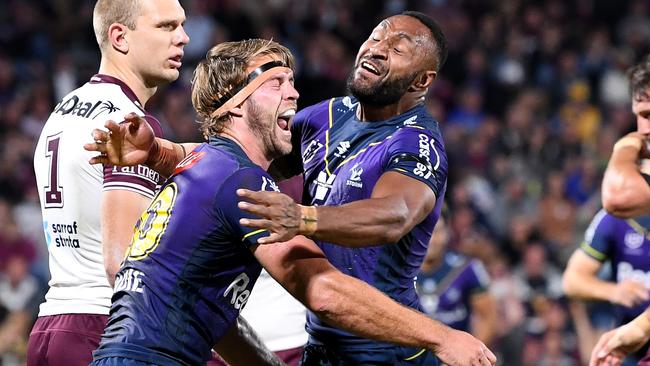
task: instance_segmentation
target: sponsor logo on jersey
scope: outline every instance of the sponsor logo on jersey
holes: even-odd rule
[[[429,138],[426,134],[419,134],[418,144],[419,152],[419,157],[423,159],[426,163],[426,164],[418,162],[415,169],[412,171],[416,175],[422,177],[425,179],[429,179],[433,173],[438,168],[440,161],[439,155],[437,151],[434,146],[434,140]],[[432,149],[436,157],[436,165],[432,167],[431,160],[431,153]]]
[[[120,271],[116,276],[114,290],[115,294],[120,291],[125,291],[142,293],[143,289],[142,278],[145,277],[144,273],[135,269],[130,268]]]
[[[404,126],[409,126],[417,124],[416,119],[417,119],[417,115],[415,115],[405,120],[403,123]]]
[[[627,247],[631,249],[636,249],[640,248],[643,244],[645,239],[643,234],[635,232],[636,231],[630,231],[625,234],[624,238],[624,242]]]
[[[337,157],[341,157],[347,154],[348,150],[349,149],[351,145],[349,141],[342,141],[337,147],[337,151],[334,155]]]
[[[81,100],[78,96],[73,95],[70,97],[60,102],[55,108],[54,113],[58,113],[62,115],[76,115],[85,118],[94,119],[104,113],[109,114],[120,110],[113,102],[100,100],[91,102]]]
[[[331,188],[336,177],[335,173],[328,176],[325,171],[321,171],[318,176],[317,180],[313,183],[317,185],[315,194],[314,199],[320,200],[324,200],[328,194]]]
[[[303,164],[309,163],[314,157],[317,151],[319,151],[323,146],[324,145],[317,140],[312,140],[307,147],[302,155]]]
[[[642,269],[637,269],[630,263],[623,261],[618,264],[617,269],[617,282],[622,282],[626,280],[631,280],[639,282],[643,284],[650,289],[650,272]]]
[[[363,167],[359,166],[360,162],[357,162],[350,170],[350,178],[347,180],[346,185],[358,188],[362,188],[363,186],[361,175],[363,172]]]
[[[173,173],[174,175],[180,173],[185,170],[189,169],[201,160],[206,153],[202,151],[200,152],[196,152],[192,151],[177,165]]]
[[[261,190],[267,191],[269,187],[272,190],[276,192],[280,192],[280,190],[276,182],[275,181],[264,176],[262,176],[262,183]]]
[[[242,272],[232,281],[226,289],[223,295],[224,298],[228,298],[230,294],[230,302],[234,307],[236,309],[241,311],[248,300],[250,293],[250,289],[246,289],[250,282],[250,279],[246,273]]]
[[[78,225],[76,221],[69,223],[51,223],[44,221],[45,236],[48,247],[53,245],[56,247],[80,248],[80,242],[78,236]]]
[[[146,166],[142,165],[138,165],[136,166],[126,166],[122,167],[118,166],[113,166],[112,175],[123,175],[136,176],[147,180],[157,185],[160,181],[160,177],[159,173],[152,169]]]
[[[343,105],[349,109],[351,109],[355,107],[358,103],[352,103],[351,97],[347,96],[342,99],[342,101]]]

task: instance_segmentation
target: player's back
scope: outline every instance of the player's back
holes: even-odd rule
[[[95,76],[90,81],[64,97],[57,105],[44,125],[34,155],[34,165],[43,216],[43,225],[48,248],[51,277],[45,303],[41,305],[39,316],[77,313],[108,314],[112,292],[107,280],[103,263],[101,243],[101,227],[100,222],[102,189],[111,189],[111,182],[104,182],[104,168],[100,165],[92,165],[87,162],[93,154],[84,150],[83,145],[91,140],[91,131],[96,128],[102,128],[107,119],[121,121],[127,112],[144,113],[130,89],[116,79],[105,76]],[[119,183],[113,182],[113,188],[139,189],[136,184],[129,188],[128,178]],[[149,174],[153,188],[157,181],[157,174]],[[159,131],[160,126],[151,126]],[[120,170],[112,175],[124,173]]]

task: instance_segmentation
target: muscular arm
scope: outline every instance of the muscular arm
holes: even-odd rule
[[[146,209],[150,202],[149,198],[134,192],[122,190],[111,190],[103,192],[102,197],[101,223],[102,225],[102,249],[105,269],[109,283],[113,286],[116,274],[119,269],[132,238],[135,224],[141,215]]]
[[[230,366],[276,366],[285,365],[274,353],[267,349],[261,340],[243,317],[239,316],[236,322],[226,333],[215,346],[214,349]]]
[[[638,161],[645,142],[642,135],[635,133],[630,133],[617,142],[614,148],[603,179],[602,188],[602,198],[604,208],[613,215],[626,218],[642,215],[650,213],[650,186],[641,174]]]
[[[312,233],[304,231],[300,224],[304,216],[300,206],[294,203],[291,198],[280,193],[268,192],[254,192],[246,190],[238,190],[240,196],[256,202],[256,204],[241,202],[239,207],[246,211],[264,218],[259,220],[245,219],[241,221],[242,225],[257,228],[268,229],[272,234],[268,237],[259,239],[260,244],[288,240],[294,236],[307,234],[311,238],[330,242],[350,247],[362,247],[396,242],[427,216],[435,205],[436,197],[430,188],[422,182],[399,173],[390,171],[383,174],[379,179],[373,190],[371,198],[357,201],[339,206],[317,206],[317,230]]]
[[[456,331],[414,310],[397,303],[367,284],[355,278],[343,274],[337,270],[325,259],[323,254],[311,240],[298,236],[289,242],[278,245],[257,246],[254,250],[254,254],[271,275],[295,297],[326,322],[363,337],[414,347],[426,348],[437,353],[445,363],[452,365],[470,365],[479,358],[489,358],[492,365],[496,358],[482,343],[464,332]]]

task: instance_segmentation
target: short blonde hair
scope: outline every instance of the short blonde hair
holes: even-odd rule
[[[141,0],[98,0],[94,8],[93,15],[93,27],[97,42],[102,51],[108,44],[108,29],[112,23],[120,23],[132,30],[136,28],[136,20],[139,15],[140,11]]]
[[[246,82],[248,64],[255,58],[260,56],[275,55],[289,68],[294,69],[294,58],[290,51],[285,47],[271,40],[255,39],[249,39],[241,41],[221,43],[208,51],[206,58],[200,62],[194,71],[191,96],[192,103],[199,117],[203,135],[207,138],[223,131],[225,124],[231,119],[229,114],[215,118],[210,115],[220,107],[224,100],[232,98],[240,86]]]

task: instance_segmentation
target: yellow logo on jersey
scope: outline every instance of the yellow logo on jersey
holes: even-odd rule
[[[162,190],[154,199],[146,211],[145,211],[136,225],[131,245],[127,252],[128,259],[135,260],[141,260],[147,257],[158,245],[165,231],[170,220],[178,190],[176,183],[171,183]]]

